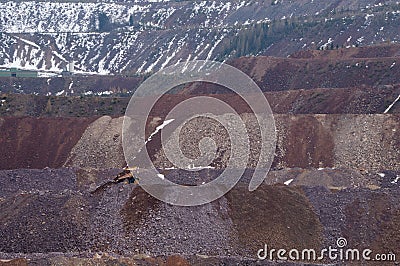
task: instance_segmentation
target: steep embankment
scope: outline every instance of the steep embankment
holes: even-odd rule
[[[347,49],[342,49],[333,56],[329,57],[329,52],[325,53],[326,57],[313,57],[305,59],[301,58],[286,58],[286,59],[267,57],[247,57],[238,59],[233,61],[232,65],[240,69],[253,78],[262,89],[264,91],[281,91],[295,89],[336,88],[363,87],[372,87],[380,85],[390,85],[397,84],[400,73],[400,57],[366,57],[368,54],[360,58],[342,57],[340,52],[345,54]],[[364,52],[360,49],[359,53]],[[374,49],[369,52],[373,53]]]
[[[372,47],[354,48],[345,48],[332,51],[324,51],[310,50],[297,53],[288,58],[282,58],[261,56],[253,57],[243,57],[229,61],[231,65],[245,72],[255,81],[264,92],[288,91],[304,89],[308,90],[324,88],[328,89],[339,88],[356,90],[389,89],[394,85],[399,84],[400,68],[400,45],[377,45]],[[0,78],[0,92],[7,93],[21,93],[54,96],[89,96],[94,95],[113,96],[117,97],[131,95],[145,78],[144,76],[127,77],[123,76],[73,76],[61,78]],[[178,93],[197,94],[204,94],[227,93],[227,90],[211,85],[188,86]]]
[[[191,59],[225,59],[240,56],[261,54],[285,57],[296,51],[304,49],[333,48],[344,46],[369,45],[389,41],[398,42],[399,4],[394,0],[381,1],[374,4],[361,0],[315,1],[311,0],[285,1],[191,1],[110,1],[105,2],[69,1],[6,1],[0,7],[0,41],[2,45],[0,52],[0,65],[11,67],[16,66],[34,69],[60,71],[71,61],[75,62],[76,70],[103,73],[150,73],[166,66]]]
[[[346,88],[293,90],[264,93],[274,114],[369,114],[384,113],[400,95],[400,85],[389,85],[377,87],[364,87]],[[0,94],[0,115],[7,116],[59,117],[87,117],[107,115],[115,117],[124,115],[130,99],[126,97],[91,97],[87,96],[77,97],[42,96],[19,94]],[[224,101],[240,113],[252,111],[237,95],[227,93],[221,94],[218,87],[204,85],[203,91],[198,91],[194,94],[171,94],[165,95],[161,98],[152,112],[152,116],[165,116],[177,104],[191,97],[202,95],[213,97]],[[400,113],[400,104],[395,104],[387,111],[393,114]],[[219,94],[206,94],[208,90]]]
[[[77,143],[88,126],[96,118],[52,118],[12,117],[2,117],[0,120],[0,144],[1,148],[0,157],[0,169],[7,169],[32,168],[42,168],[47,167],[56,168],[60,167],[64,164],[72,149]]]
[[[85,76],[75,75],[68,77],[46,77],[26,78],[0,77],[0,91],[6,93],[31,94],[37,95],[58,96],[99,96],[126,95],[132,93],[137,88],[144,78],[143,76],[135,76],[131,77],[121,76]]]
[[[400,154],[397,148],[400,144],[400,117],[396,115],[275,115],[278,139],[276,154],[273,166],[278,168],[287,167],[315,168],[324,167],[342,167],[363,170],[395,170],[400,168]],[[1,168],[5,169],[57,167],[64,165],[85,168],[119,168],[125,165],[121,143],[122,118],[102,117],[96,120],[87,118],[6,118],[2,119],[1,128],[2,135],[0,139],[1,151]],[[185,131],[181,139],[193,154],[198,150],[196,140],[202,139],[202,134],[196,130],[195,123]],[[160,150],[158,133],[148,145],[148,150],[158,166],[169,165]],[[244,119],[250,130],[250,140],[255,141],[259,138],[255,126],[250,116],[244,115]],[[149,135],[161,121],[154,118],[155,123],[149,124],[147,131]],[[229,148],[229,141],[225,139],[220,139],[221,151]],[[220,167],[224,166],[228,158],[229,152],[214,166]],[[257,158],[259,152],[255,148],[252,152],[252,158]],[[253,160],[249,166],[254,167],[257,162]]]

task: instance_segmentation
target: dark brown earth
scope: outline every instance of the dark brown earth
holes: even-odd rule
[[[90,194],[97,186],[113,178],[119,169],[84,169],[80,168],[0,171],[0,179],[3,185],[0,190],[0,257],[5,259],[27,257],[40,263],[50,260],[47,254],[55,252],[60,255],[50,261],[66,265],[107,252],[113,258],[100,260],[104,263],[128,260],[140,263],[156,264],[167,259],[158,256],[178,254],[185,257],[192,265],[202,265],[208,261],[212,263],[253,265],[256,261],[255,253],[266,243],[277,248],[322,248],[334,244],[337,238],[345,236],[353,247],[371,247],[378,252],[398,252],[399,192],[398,183],[394,183],[399,172],[398,146],[399,116],[388,115],[277,115],[276,120],[281,139],[287,139],[278,145],[278,154],[274,168],[283,170],[271,172],[263,185],[256,192],[248,193],[247,186],[249,171],[244,177],[243,181],[224,197],[210,204],[194,208],[173,207],[156,200],[138,187],[122,184],[108,187],[96,194]],[[90,122],[86,119],[34,118],[6,118],[2,125],[18,125],[14,127],[1,127],[24,137],[20,141],[28,147],[48,139],[57,140],[60,128],[64,131]],[[72,151],[84,149],[86,153],[79,165],[89,165],[89,161],[101,160],[91,151],[113,149],[119,145],[120,137],[115,138],[112,131],[99,139],[90,132],[102,124],[96,121],[89,125],[91,130],[81,135]],[[175,181],[200,178],[219,174],[211,170],[208,174],[198,175],[173,171],[167,172],[167,177]],[[47,127],[38,126],[36,132],[44,132],[38,136],[32,134],[22,135],[26,128],[17,126],[24,122],[29,125],[45,123]],[[119,126],[118,119],[100,118],[110,125]],[[153,259],[138,260],[133,257],[139,254],[148,254]],[[61,158],[67,158],[71,147],[60,150]],[[363,170],[352,164],[358,160],[367,167]],[[332,168],[338,159],[342,158],[341,168]],[[376,140],[383,148],[384,153],[377,153]],[[148,130],[153,130],[159,123],[152,123]],[[293,180],[290,186],[284,186],[283,182]],[[16,168],[23,168],[23,159]],[[107,161],[103,161],[103,167],[108,168]],[[340,140],[347,141],[343,147]],[[386,174],[382,178],[378,171]],[[315,170],[318,166],[326,169]],[[310,165],[309,154],[313,159]],[[34,161],[25,156],[28,162]],[[38,166],[44,162],[36,161]],[[359,147],[355,141],[361,141]],[[300,167],[292,169],[286,167]]]
[[[246,57],[237,59],[231,62],[232,65],[238,68],[253,78],[263,91],[280,91],[298,89],[333,88],[368,87],[382,85],[387,85],[396,84],[398,80],[400,68],[399,63],[399,46],[382,45],[378,46],[359,48],[341,49],[334,51],[308,51],[300,52],[291,57],[285,59],[270,57]]]
[[[354,178],[345,170],[336,170],[343,179],[340,184],[331,183],[319,184],[303,178],[304,173],[300,170],[289,173],[280,171],[271,172],[265,183],[255,192],[248,192],[246,181],[241,182],[224,197],[212,203],[198,207],[174,207],[154,199],[137,186],[121,184],[109,187],[104,191],[94,194],[89,193],[91,184],[102,183],[113,171],[84,172],[78,169],[18,170],[0,172],[4,185],[1,189],[0,214],[0,256],[5,259],[23,256],[35,260],[46,258],[45,254],[60,252],[55,260],[65,260],[58,256],[76,257],[92,257],[106,252],[116,258],[122,256],[127,258],[143,254],[154,256],[181,254],[190,261],[195,261],[191,256],[218,257],[221,263],[226,256],[237,262],[245,262],[247,258],[254,263],[257,259],[256,252],[266,243],[275,248],[314,248],[318,250],[334,244],[338,237],[346,237],[352,247],[370,247],[377,252],[393,252],[399,254],[399,244],[398,223],[400,218],[398,186],[387,186],[385,180],[376,175],[369,175],[369,180],[360,186],[353,183]],[[311,170],[310,176],[324,175],[333,177],[333,170]],[[96,177],[87,185],[80,185],[77,180],[89,175]],[[288,186],[282,185],[289,176],[295,180]],[[23,180],[26,184],[20,187],[15,185]],[[393,181],[393,175],[387,174],[388,181]],[[373,182],[380,189],[371,190]],[[40,182],[45,181],[46,187],[40,187]],[[304,185],[295,185],[300,181]],[[180,178],[185,178],[181,172]]]
[[[398,57],[400,54],[400,45],[396,44],[381,44],[379,45],[370,46],[362,47],[352,47],[344,49],[328,50],[307,50],[299,51],[289,56],[291,58],[306,59],[314,58],[312,59],[330,59],[339,58],[343,59],[356,58],[389,58]]]
[[[400,144],[400,119],[399,115],[275,115],[275,120],[278,139],[275,159],[273,164],[273,168],[293,168],[348,167],[363,171],[395,170],[399,168],[400,154],[397,148]],[[98,119],[92,118],[21,118],[10,117],[1,119],[0,127],[2,134],[0,138],[0,144],[3,148],[0,152],[0,169],[34,168],[41,169],[46,167],[57,168],[66,165],[75,167],[100,168],[116,168],[123,167],[125,163],[123,157],[121,140],[122,118],[103,117]],[[160,151],[160,134],[157,134],[147,146],[148,151],[159,167],[169,165]],[[197,150],[197,141],[192,141],[196,139],[200,140],[204,136],[198,132],[189,130],[187,135],[183,135],[182,141],[187,143],[187,150],[193,152]],[[159,122],[153,123],[151,118],[148,130],[148,135],[161,123],[160,119],[152,118]],[[229,148],[229,139],[221,139],[221,151]],[[226,161],[230,157],[224,157],[218,167],[225,165]],[[257,135],[251,134],[251,141],[257,141]],[[252,158],[257,158],[257,148],[252,154]],[[249,123],[251,132],[253,124]],[[256,164],[250,164],[251,168]]]
[[[79,96],[87,92],[97,93],[99,92],[110,91],[116,94],[126,94],[130,91],[134,91],[142,81],[144,77],[134,76],[136,77],[116,76],[85,76],[76,75],[69,77],[55,77],[47,78],[49,77],[26,78],[4,77],[0,77],[0,92],[6,93],[9,92],[29,94],[47,95],[49,92],[51,96],[61,92],[64,91],[63,96]]]
[[[7,169],[30,168],[42,168],[46,167],[57,168],[61,167],[66,160],[71,150],[81,137],[86,128],[96,118],[44,118],[22,117],[2,117],[0,120],[0,144],[1,148],[0,157],[0,169]]]
[[[297,114],[366,114],[383,113],[388,107],[400,94],[400,85],[389,85],[378,87],[362,87],[346,88],[324,89],[294,90],[264,93],[274,114],[284,114],[286,113]],[[104,115],[117,116],[124,115],[130,98],[112,97],[54,97],[14,94],[0,94],[0,99],[5,101],[0,106],[0,114],[6,116],[28,116],[51,117],[88,117]],[[173,107],[178,103],[196,95],[210,96],[222,100],[235,107],[239,113],[248,112],[251,110],[240,100],[239,96],[232,94],[199,94],[200,92],[193,95],[183,94],[173,95],[169,94],[164,96],[160,99],[158,107],[153,110],[152,115],[157,116],[165,116],[168,110]],[[393,106],[389,113],[400,113],[400,109],[399,104]]]

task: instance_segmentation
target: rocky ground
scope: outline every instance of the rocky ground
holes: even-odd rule
[[[322,64],[326,58],[336,58],[338,51],[295,54],[290,61],[262,58],[244,58],[236,62],[262,86],[273,110],[277,137],[271,170],[257,191],[249,192],[248,185],[260,153],[260,130],[267,129],[265,124],[256,125],[248,107],[234,95],[225,93],[220,88],[201,84],[188,85],[179,93],[165,95],[152,111],[147,121],[146,137],[150,136],[163,122],[167,113],[179,102],[195,95],[195,88],[200,89],[201,94],[225,100],[240,114],[249,133],[250,151],[246,171],[236,186],[220,199],[199,207],[179,207],[166,204],[152,197],[139,186],[125,183],[104,185],[118,174],[126,164],[122,146],[123,116],[129,98],[108,97],[56,97],[9,94],[1,94],[0,146],[0,265],[282,265],[346,265],[350,263],[338,260],[302,262],[262,261],[257,258],[257,251],[267,245],[276,249],[321,249],[336,245],[337,238],[345,237],[349,248],[370,248],[375,253],[396,254],[400,257],[400,115],[400,104],[395,101],[400,93],[396,75],[367,79],[365,86],[350,86],[354,80],[344,81],[329,75],[330,88],[315,86],[323,81],[317,76],[312,87],[296,88],[302,74],[297,73],[289,85],[286,81],[291,76],[289,72],[274,81],[275,87],[283,78],[282,88],[271,92],[266,81],[271,73],[278,73],[283,61],[289,64],[306,64],[306,59],[315,61],[313,67],[330,67]],[[154,135],[143,151],[147,151],[154,164],[167,179],[184,185],[197,185],[214,179],[220,175],[230,159],[231,145],[223,128],[212,120],[194,119],[183,128],[179,135],[183,154],[193,158],[200,154],[199,143],[202,138],[211,137],[215,140],[217,155],[211,163],[212,168],[194,172],[181,169],[172,169],[161,144],[160,133]],[[399,51],[395,49],[382,54],[382,49],[358,50],[349,49],[343,56],[351,64],[370,55],[385,57],[381,64],[375,65],[383,69]],[[270,70],[261,68],[269,59],[276,63]],[[364,75],[365,69],[358,68],[352,75]],[[228,114],[218,114],[219,118],[225,119]],[[233,176],[239,166],[233,164]],[[398,265],[395,261],[381,265]],[[338,62],[337,69],[344,64],[343,60]],[[364,261],[361,265],[375,265]]]
[[[399,170],[400,154],[398,148],[400,131],[399,114],[340,115],[282,115],[274,115],[277,132],[277,145],[273,168],[291,168],[298,167],[305,168],[344,167],[364,171]],[[70,167],[107,169],[112,168],[121,168],[126,164],[122,150],[122,117],[114,118],[106,116],[98,118],[55,118],[5,117],[0,119],[0,128],[3,134],[0,138],[0,144],[4,149],[0,149],[0,169],[32,168],[39,169],[46,167],[57,168],[64,166]],[[154,158],[156,165],[161,168],[169,165],[160,148],[160,134],[157,134],[147,146],[150,156]],[[195,127],[196,122],[182,136],[182,141],[186,146],[187,150],[194,155],[198,149],[196,140],[200,140],[203,136]],[[251,115],[243,114],[243,119],[248,124],[251,141],[258,141],[256,126]],[[150,119],[158,122],[149,124],[147,131],[149,136],[161,122],[161,118],[155,117]],[[228,149],[229,141],[221,137],[217,142],[221,145],[220,151]],[[224,156],[219,160],[215,160],[215,166],[223,167],[230,156]],[[251,146],[251,158],[257,158],[259,151],[256,146]],[[255,161],[249,165],[255,168]],[[214,128],[211,123],[209,127]]]
[[[111,185],[92,193],[100,185],[116,176],[124,164],[121,142],[122,118],[101,117],[97,119],[79,118],[2,118],[2,147],[15,147],[2,150],[2,161],[0,199],[0,258],[7,260],[17,258],[30,259],[30,264],[71,265],[76,263],[149,265],[160,264],[176,259],[191,265],[229,265],[234,264],[247,265],[271,263],[263,261],[257,262],[256,252],[266,243],[277,248],[314,248],[318,250],[334,244],[337,238],[344,236],[352,247],[368,247],[377,252],[392,252],[399,255],[400,202],[398,197],[400,181],[399,160],[399,116],[392,114],[375,114],[371,115],[275,115],[278,139],[275,159],[270,173],[259,189],[249,193],[248,182],[251,177],[251,165],[237,186],[222,198],[209,204],[198,207],[176,207],[160,202],[135,185]],[[207,169],[195,174],[182,170],[161,170],[169,180],[193,185],[209,181],[220,174],[229,157],[221,157],[215,165],[217,169]],[[155,164],[161,168],[169,165],[159,146],[159,134],[149,144],[148,149],[155,159]],[[203,135],[188,128],[181,137],[189,153],[196,151],[196,140]],[[149,123],[148,134],[163,120],[157,118],[158,123]],[[226,141],[222,139],[216,143],[223,149]],[[244,120],[252,121],[250,117],[243,114]],[[169,257],[179,253],[179,258]]]
[[[334,244],[337,238],[346,237],[352,247],[369,247],[378,252],[389,252],[400,253],[398,228],[400,221],[398,178],[400,172],[389,172],[364,176],[346,169],[334,169],[315,170],[289,169],[271,172],[261,188],[251,194],[247,189],[247,183],[242,181],[224,197],[207,205],[196,207],[176,207],[161,202],[153,198],[136,185],[112,185],[103,190],[92,194],[93,188],[114,175],[117,169],[105,171],[66,168],[55,170],[8,170],[0,173],[3,186],[0,191],[1,227],[0,247],[2,259],[8,259],[24,257],[33,261],[42,260],[70,265],[74,257],[84,257],[109,256],[118,260],[122,258],[139,258],[140,254],[155,258],[179,254],[191,262],[202,259],[206,262],[212,258],[221,263],[228,260],[245,264],[247,260],[253,263],[257,261],[256,252],[266,243],[275,247],[288,248],[314,248],[318,250]],[[187,173],[179,172],[181,178],[190,178]],[[293,181],[288,185],[283,184],[289,180]],[[208,170],[212,176],[214,170]]]

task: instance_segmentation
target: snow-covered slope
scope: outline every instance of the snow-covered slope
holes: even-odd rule
[[[138,3],[116,2],[111,1],[98,3],[82,1],[83,2],[17,1],[7,1],[0,6],[0,30],[4,32],[13,33],[40,32],[87,32],[96,31],[98,27],[98,13],[103,12],[109,17],[112,23],[123,25],[129,25],[129,19],[132,14],[135,27],[136,26],[161,29],[192,25],[208,27],[221,26],[225,25],[224,20],[228,15],[235,11],[251,4],[249,1],[238,2],[238,1],[227,2],[223,1],[204,1],[200,2],[192,1],[181,2],[149,1],[142,1]]]
[[[67,65],[69,61],[75,61],[75,70],[85,72],[95,72],[103,74],[112,73],[118,73],[131,70],[135,73],[150,72],[182,60],[193,59],[215,59],[214,49],[227,34],[225,31],[218,32],[206,29],[188,29],[184,31],[169,32],[161,31],[139,32],[141,31],[121,33],[116,32],[108,33],[80,33],[70,34],[66,33],[30,34],[2,34],[0,38],[1,45],[0,50],[0,64],[5,67],[18,67],[22,66],[27,69],[34,69],[59,71]]]
[[[343,19],[343,28],[326,30],[327,34],[314,34],[315,30],[324,32],[324,28],[311,28],[309,36],[300,39],[305,33],[297,34],[289,32],[273,41],[281,44],[280,49],[270,49],[273,55],[284,56],[297,50],[325,44],[338,43],[350,39],[346,44],[353,45],[361,45],[380,42],[387,40],[398,41],[399,36],[398,29],[400,18],[399,3],[395,1],[385,1],[371,6],[367,0],[347,1],[317,1],[309,0],[287,1],[155,1],[108,1],[101,2],[4,1],[0,6],[0,66],[7,67],[13,66],[34,69],[61,71],[69,61],[74,61],[78,71],[102,73],[137,73],[152,72],[177,62],[193,59],[225,59],[228,55],[225,50],[231,39],[248,25],[259,23],[273,23],[290,20],[300,24],[312,17],[319,17],[320,23],[327,26],[333,20]],[[101,13],[106,15],[110,29],[102,33],[99,18]],[[348,10],[342,19],[335,12],[340,10]],[[268,51],[255,51],[249,54],[268,54]]]

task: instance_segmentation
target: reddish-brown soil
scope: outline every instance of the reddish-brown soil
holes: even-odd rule
[[[360,170],[395,170],[399,167],[400,155],[397,148],[400,140],[398,136],[400,132],[398,115],[380,115],[275,115],[278,140],[273,168],[290,167],[314,168],[325,167],[348,167]],[[105,168],[122,167],[125,163],[122,154],[121,138],[120,134],[115,135],[109,132],[122,132],[122,119],[106,119],[109,129],[102,133],[101,139],[92,131],[83,134],[96,118],[22,118],[8,117],[1,120],[0,127],[2,134],[0,138],[0,143],[2,147],[0,151],[0,169],[60,167],[68,160],[70,166],[89,167],[93,165]],[[189,127],[187,133],[182,135],[182,143],[187,143],[188,156],[198,151],[197,141],[204,137],[195,127]],[[167,162],[160,150],[160,134],[157,134],[147,146],[147,150],[157,166],[165,166]],[[221,137],[219,141],[220,149],[220,154],[229,149],[229,140]],[[152,123],[150,116],[147,132],[147,136],[163,121],[158,119],[156,123]],[[252,133],[250,137],[251,142],[256,141],[258,137],[255,125],[249,123],[249,129]],[[80,148],[75,151],[84,151],[88,154],[71,157],[71,151],[77,144]],[[215,161],[218,167],[223,167],[229,157],[225,157]],[[253,149],[250,158],[258,158],[259,149]],[[247,166],[255,167],[255,161]],[[109,150],[110,152],[100,152]]]
[[[344,49],[330,50],[306,50],[297,52],[291,55],[290,58],[307,59],[333,59],[338,58],[342,59],[357,58],[391,58],[400,56],[400,45],[396,44],[383,44],[379,45],[362,47],[352,47]]]
[[[274,113],[282,114],[286,113],[297,114],[366,114],[383,113],[388,107],[400,94],[400,86],[396,85],[392,86],[343,88],[325,89],[294,90],[264,93]],[[0,107],[0,114],[6,116],[76,117],[89,117],[102,115],[119,116],[124,115],[129,102],[130,98],[78,97],[51,97],[30,95],[8,94],[0,94],[0,100],[5,100]],[[189,89],[175,95],[169,94],[162,97],[152,111],[152,116],[165,116],[171,108],[180,102],[192,97],[200,95],[214,97],[226,102],[240,113],[249,112],[250,108],[236,95],[229,92],[222,94],[223,90],[214,86],[204,86],[193,90]],[[400,104],[395,104],[389,113],[400,113]],[[210,92],[218,94],[206,94]]]
[[[36,93],[42,95],[50,93],[54,95],[64,90],[64,95],[73,95],[78,96],[86,92],[92,91],[94,93],[107,91],[111,91],[117,94],[124,93],[135,90],[142,81],[143,77],[108,76],[83,76],[76,75],[69,77],[62,77],[49,78],[45,77],[31,78],[24,78],[2,77],[0,79],[0,92],[13,92],[17,91],[21,92],[21,90],[26,94],[31,94]]]
[[[318,218],[315,214],[307,199],[300,189],[294,189],[283,186],[266,186],[249,194],[247,186],[239,186],[226,195],[230,205],[230,217],[236,230],[239,235],[239,248],[250,254],[255,254],[263,245],[267,243],[272,247],[284,248],[289,250],[293,247],[298,247],[299,249],[310,248],[318,249],[322,245],[323,229]],[[278,232],[285,232],[284,234],[276,233]]]
[[[14,259],[12,260],[8,260],[0,261],[0,266],[28,266],[29,264],[28,265],[28,260],[26,259]]]
[[[22,117],[19,118],[11,117],[0,118],[0,145],[1,149],[0,154],[0,169],[6,169],[29,168],[41,168],[48,167],[57,168],[61,167],[66,160],[72,148],[78,141],[89,124],[95,120],[95,118],[44,118]]]
[[[281,91],[297,89],[331,88],[368,87],[380,85],[389,85],[399,83],[398,77],[400,76],[400,57],[386,58],[342,58],[340,56],[331,58],[327,57],[306,59],[291,58],[255,57],[247,57],[238,59],[233,61],[232,65],[240,69],[253,78],[263,91]]]
[[[283,164],[292,167],[298,167],[307,168],[311,166],[317,168],[321,166],[330,167],[334,167],[334,160],[335,156],[334,151],[335,142],[330,131],[321,124],[316,117],[304,116],[293,118],[290,124],[289,122],[288,132],[285,138],[285,145],[287,152],[283,153],[284,155],[281,159]]]
[[[398,247],[400,244],[400,236],[399,232],[400,224],[400,210],[396,204],[391,198],[390,195],[379,193],[372,193],[365,199],[358,197],[354,197],[353,201],[345,210],[347,218],[346,223],[342,225],[346,235],[354,235],[352,238],[352,242],[353,246],[362,247],[365,242],[371,243],[370,247],[375,250],[385,250],[389,251],[393,250],[393,247]],[[370,219],[378,221],[374,224],[370,224]],[[369,228],[366,232],[364,228]]]
[[[272,92],[265,92],[264,94],[267,99],[274,114],[366,114],[383,113],[396,98],[400,95],[400,85],[386,86],[380,88],[370,87],[339,88],[329,89],[295,90]],[[221,100],[227,103],[239,113],[250,113],[251,110],[247,103],[237,94],[232,94],[220,87],[208,84],[203,84],[198,90],[196,85],[193,91],[190,86],[180,94],[176,95],[163,95],[158,101],[152,110],[151,115],[163,117],[168,114],[171,109],[181,102],[192,97],[201,96],[210,96]],[[400,103],[393,106],[389,113],[396,113],[400,112]],[[207,94],[207,92],[215,93],[217,94]]]

